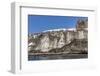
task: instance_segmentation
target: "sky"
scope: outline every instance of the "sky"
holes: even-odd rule
[[[87,17],[83,17],[73,16],[57,16],[43,15],[28,15],[28,33],[37,33],[47,30],[55,29],[64,28],[68,29],[69,28],[75,28],[76,26],[77,20],[82,19],[87,19]]]

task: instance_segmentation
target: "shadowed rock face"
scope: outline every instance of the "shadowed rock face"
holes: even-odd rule
[[[87,36],[88,32],[86,28],[84,21],[80,21],[79,24],[79,25],[77,24],[78,27],[77,26],[76,30],[64,30],[54,31],[50,31],[38,33],[33,34],[29,36],[28,43],[29,43],[28,46],[28,51],[31,52],[35,52],[33,53],[38,52],[60,52],[75,53],[87,53],[88,49],[87,45],[88,43]],[[82,27],[81,26],[82,30],[81,28],[80,30],[81,23],[82,24]],[[79,27],[79,29],[77,28]],[[84,27],[84,29],[83,27],[82,29],[83,26]],[[84,26],[85,25],[85,26],[85,27]]]

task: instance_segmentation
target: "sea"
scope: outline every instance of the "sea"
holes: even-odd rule
[[[65,59],[81,59],[88,58],[88,54],[58,54],[60,55],[56,54],[52,54],[54,55],[28,55],[28,61],[32,61],[43,60],[52,60]]]

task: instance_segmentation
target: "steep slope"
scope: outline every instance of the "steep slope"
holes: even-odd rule
[[[88,51],[88,31],[86,26],[87,26],[86,22],[82,21],[79,21],[77,24],[76,30],[75,28],[64,29],[66,28],[60,29],[55,29],[44,31],[40,33],[35,33],[30,35],[29,33],[28,42],[28,51],[31,52],[37,53],[39,52],[43,53],[41,52],[59,52],[74,53],[87,53]],[[84,26],[86,27],[83,27]]]

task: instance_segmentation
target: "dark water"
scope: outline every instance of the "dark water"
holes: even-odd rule
[[[40,60],[50,60],[63,59],[77,59],[84,58],[88,58],[88,54],[62,54],[58,55],[54,54],[56,55],[28,55],[28,59],[29,61]]]

